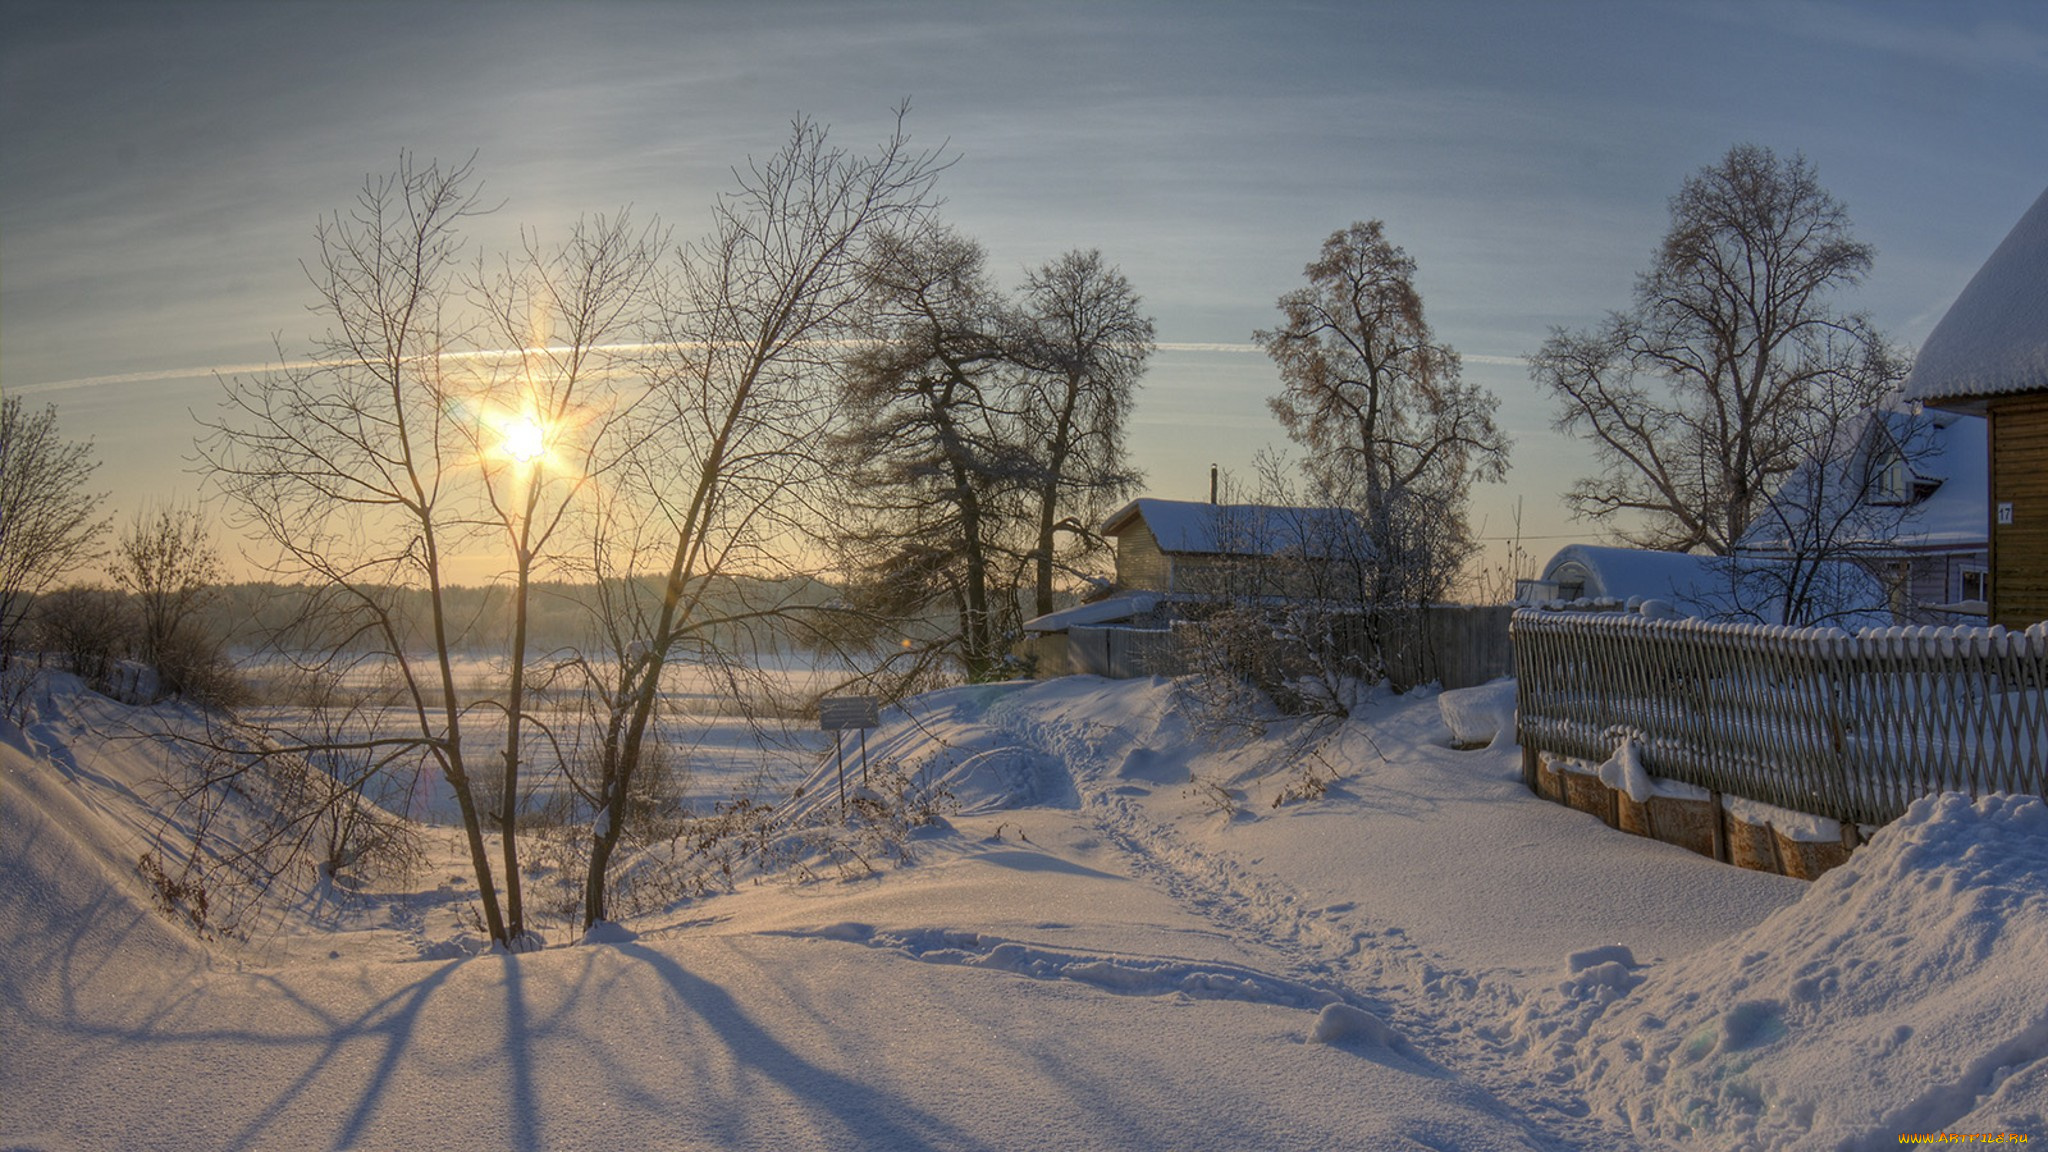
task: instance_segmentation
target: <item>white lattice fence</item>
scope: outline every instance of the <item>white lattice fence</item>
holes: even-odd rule
[[[1518,672],[1519,734],[1523,747],[1602,761],[1631,736],[1652,774],[1838,820],[1875,824],[1895,818],[1916,797],[1933,791],[2048,793],[2048,623],[2020,632],[1996,628],[1888,628],[1861,632],[1649,619],[1630,613],[1554,612],[1524,609],[1510,623]]]

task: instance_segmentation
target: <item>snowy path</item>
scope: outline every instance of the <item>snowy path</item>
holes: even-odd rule
[[[1532,1139],[1560,1148],[1600,1147],[1616,1138],[1612,1131],[1587,1120],[1588,1107],[1578,1093],[1531,1078],[1522,1047],[1501,1023],[1520,1007],[1524,996],[1513,983],[1493,975],[1462,970],[1412,941],[1398,924],[1374,920],[1352,900],[1322,901],[1224,847],[1207,846],[1151,814],[1144,801],[1152,791],[1117,781],[1085,778],[1075,781],[1087,816],[1122,855],[1133,874],[1152,883],[1235,939],[1257,941],[1285,960],[1288,972],[1324,994],[1366,1008],[1392,1025],[1405,1048],[1494,1094],[1503,1112],[1527,1123]],[[1146,774],[1150,747],[1159,733],[1136,731],[1134,723],[1063,725],[1036,710],[998,710],[990,718],[1027,746],[1072,765],[1115,764]],[[1226,818],[1218,813],[1201,822],[1212,826]]]

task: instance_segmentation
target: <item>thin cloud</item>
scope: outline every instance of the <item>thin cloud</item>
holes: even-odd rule
[[[253,374],[288,369],[313,367],[312,361],[292,364],[233,365],[166,369],[120,374],[76,378],[9,387],[16,395],[31,396],[126,384]]]
[[[1241,343],[1160,342],[1155,347],[1162,352],[1195,353],[1261,354],[1265,351],[1257,344]],[[1461,353],[1461,359],[1468,363],[1496,366],[1515,367],[1525,367],[1529,361],[1523,356],[1513,356]]]
[[[1157,343],[1156,347],[1158,351],[1173,352],[1206,353],[1260,353],[1264,351],[1257,345],[1248,343]]]
[[[25,396],[128,384],[245,375],[263,375],[336,366],[341,361],[299,360],[300,361],[158,369],[140,372],[84,377],[23,385],[9,390]],[[442,353],[441,360],[454,362],[504,360],[532,353],[564,354],[570,351],[566,346],[528,349],[483,349]],[[693,342],[664,344],[644,343],[622,343],[592,347],[591,351],[627,354],[700,345]]]
[[[21,396],[35,396],[102,387],[165,381],[267,374],[286,371],[300,371],[329,366],[325,361],[306,360],[281,363],[238,364],[171,368],[33,383],[9,389]],[[1264,350],[1254,343],[1163,342],[1156,345],[1158,351],[1201,354],[1261,354]],[[478,361],[516,357],[524,351],[567,352],[567,348],[527,349],[489,349],[444,353],[444,359],[454,361]],[[1461,358],[1468,363],[1513,367],[1526,366],[1527,357],[1478,354],[1463,354]],[[625,343],[601,346],[592,351],[619,353],[641,353],[684,346],[643,343]]]
[[[2011,68],[2048,73],[2048,36],[2014,19],[1996,20],[1981,19],[1965,26],[1898,19],[1897,14],[1837,3],[1803,3],[1765,9],[1791,31],[1815,40],[1926,61],[1970,74],[1996,68]],[[1746,23],[1754,9],[1721,10],[1724,17],[1737,14]],[[2030,10],[2024,7],[2013,10],[2021,14]]]

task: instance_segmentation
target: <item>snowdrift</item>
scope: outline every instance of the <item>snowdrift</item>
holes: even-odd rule
[[[858,732],[844,732],[838,752],[830,752],[798,790],[802,793],[786,808],[785,815],[796,823],[836,810],[842,769],[849,794],[856,794],[878,776],[899,778],[917,796],[945,798],[945,808],[970,816],[1034,807],[1076,808],[1080,802],[1065,765],[984,722],[989,710],[1029,682],[956,686],[925,694],[883,713],[883,727],[869,732],[864,742]]]
[[[1690,1141],[1704,1147],[1853,1149],[1895,1146],[1903,1133],[2048,1133],[2048,804],[2035,797],[1994,796],[1975,802],[1952,794],[1922,799],[1844,865],[1815,882],[1802,899],[1726,942],[1628,980],[1634,993],[1615,1000],[1606,987],[1565,989],[1577,1001],[1612,999],[1576,1040],[1568,1029],[1556,1054],[1594,1106],[1643,1134]]]

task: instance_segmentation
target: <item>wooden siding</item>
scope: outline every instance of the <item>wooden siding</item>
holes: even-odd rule
[[[2015,628],[2048,619],[2048,394],[1994,398],[1988,403],[1990,455],[1992,587],[1989,622]],[[2003,503],[2013,504],[2011,524],[1998,524],[1997,509]]]
[[[1122,589],[1194,595],[1253,595],[1295,597],[1326,597],[1350,575],[1338,561],[1167,551],[1141,515],[1129,517],[1116,531],[1116,586]]]
[[[1988,569],[1988,553],[1978,551],[1923,554],[1915,555],[1908,560],[1910,581],[1910,600],[1914,607],[1945,605],[1964,600],[1963,574],[1966,569]],[[1911,622],[1957,623],[1951,613],[1920,613],[1926,619],[1916,618]]]
[[[1136,517],[1131,524],[1117,535],[1116,558],[1116,583],[1119,588],[1159,592],[1172,592],[1173,562],[1161,549],[1155,536],[1140,516]]]

